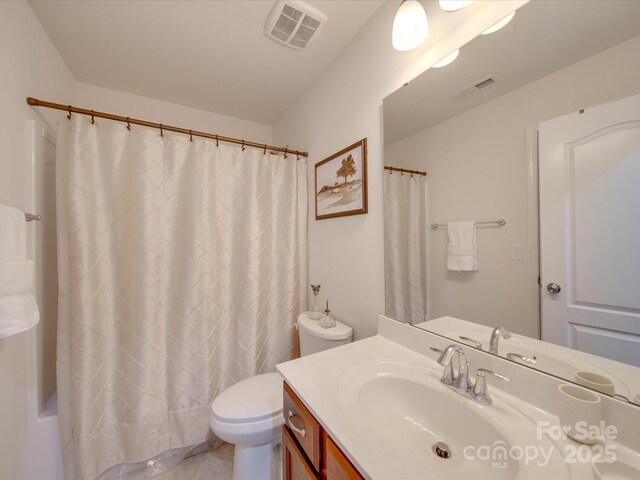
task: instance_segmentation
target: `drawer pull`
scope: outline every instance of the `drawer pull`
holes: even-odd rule
[[[289,410],[287,423],[289,427],[291,430],[299,435],[304,438],[306,436],[306,432],[304,428],[299,428],[294,425],[292,419],[295,416],[291,410]]]

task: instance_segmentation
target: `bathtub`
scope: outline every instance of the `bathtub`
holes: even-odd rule
[[[55,392],[47,402],[44,411],[38,414],[38,411],[32,412],[31,424],[29,465],[30,469],[30,479],[35,480],[64,480],[61,446],[59,431],[57,409],[57,395]]]

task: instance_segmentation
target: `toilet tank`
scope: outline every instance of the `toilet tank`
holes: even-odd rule
[[[304,356],[349,343],[351,342],[353,333],[352,328],[340,322],[336,321],[336,326],[331,328],[325,329],[319,325],[320,321],[311,319],[305,311],[298,318],[298,328],[300,344],[300,355]]]

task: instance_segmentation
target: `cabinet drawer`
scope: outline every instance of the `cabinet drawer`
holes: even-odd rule
[[[324,456],[323,475],[326,480],[362,480],[363,478],[349,460],[330,437],[323,430]]]
[[[284,480],[319,480],[320,478],[308,462],[305,455],[292,437],[291,432],[287,426],[282,426],[283,464],[283,470]]]
[[[321,427],[317,421],[292,390],[285,381],[284,386],[283,411],[285,424],[306,455],[310,463],[316,471],[320,471],[321,445]]]

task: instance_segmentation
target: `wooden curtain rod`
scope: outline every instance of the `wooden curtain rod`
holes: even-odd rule
[[[218,135],[166,125],[153,122],[115,115],[86,109],[39,100],[28,96],[26,100],[29,105],[54,109],[68,112],[68,118],[73,113],[96,117],[127,123],[128,127],[132,124],[159,129],[162,135],[162,131],[168,131],[185,134],[191,137],[195,136],[236,144],[246,147],[252,147],[264,150],[264,154],[268,150],[274,152],[281,152],[287,154],[292,154],[297,156],[308,157],[308,152],[293,150],[287,148],[279,147]]]
[[[404,173],[415,174],[425,176],[427,175],[427,172],[412,170],[396,167],[388,166],[384,166],[384,169],[392,171],[396,171]]]

